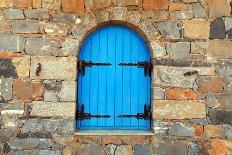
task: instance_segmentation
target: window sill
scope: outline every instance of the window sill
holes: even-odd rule
[[[83,135],[83,136],[87,135],[96,136],[106,135],[113,136],[111,135],[115,136],[119,135],[121,136],[126,135],[124,136],[133,135],[150,136],[155,134],[152,131],[148,130],[78,130],[73,134],[76,135]]]

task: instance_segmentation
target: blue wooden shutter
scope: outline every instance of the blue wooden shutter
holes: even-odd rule
[[[83,73],[78,73],[78,111],[81,112],[81,111],[94,117],[82,119],[77,119],[77,127],[83,129],[150,129],[150,120],[138,119],[134,117],[119,117],[123,115],[135,115],[138,113],[144,113],[144,105],[150,106],[150,76],[145,76],[144,72],[144,68],[140,68],[135,66],[121,66],[120,63],[127,63],[150,62],[149,50],[143,39],[135,32],[126,27],[115,25],[103,27],[94,32],[86,39],[81,48],[79,56],[79,61],[83,62],[109,64],[111,65],[100,65],[86,66]]]

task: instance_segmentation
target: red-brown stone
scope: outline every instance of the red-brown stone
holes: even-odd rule
[[[26,102],[32,99],[35,99],[42,96],[43,92],[44,92],[43,87],[41,83],[32,83],[19,80],[15,80],[17,81],[14,81],[13,88],[15,94],[21,101]]]
[[[178,88],[170,88],[172,89],[167,89],[165,93],[166,93],[166,99],[171,100],[195,100],[197,99],[197,95],[193,90],[189,89],[183,89],[185,90]]]
[[[229,145],[232,145],[228,143],[228,141],[220,139],[214,139],[210,141],[207,141],[203,146],[200,153],[202,154],[217,155],[228,155],[228,150],[231,146]]]
[[[83,12],[85,8],[84,7],[84,1],[82,0],[62,0],[62,11],[66,12],[70,12],[79,13]]]
[[[168,5],[168,0],[144,0],[143,3],[143,9],[146,10],[162,10],[167,9]]]
[[[224,80],[219,77],[211,77],[211,79],[207,81],[205,81],[199,84],[198,89],[198,91],[208,93],[206,92],[211,92],[218,93],[223,92],[223,81],[221,80]]]
[[[32,0],[15,0],[14,2],[14,6],[21,8],[27,8],[32,6]]]
[[[203,125],[195,125],[194,128],[194,130],[196,137],[200,138],[201,136],[202,138],[203,132]]]
[[[5,58],[18,57],[22,55],[18,53],[16,53],[2,52],[0,52],[0,53],[0,58]]]

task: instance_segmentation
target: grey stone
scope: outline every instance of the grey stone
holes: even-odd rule
[[[7,155],[28,155],[27,152],[19,150],[20,151],[12,151]]]
[[[46,11],[34,9],[27,9],[23,11],[25,12],[24,13],[27,19],[40,19],[38,20],[45,19],[49,19],[49,13]]]
[[[177,11],[175,12],[170,12],[170,19],[179,20],[192,19],[193,17],[193,11]]]
[[[208,120],[206,119],[192,119],[188,121],[193,124],[198,124],[205,125],[209,124]]]
[[[24,40],[25,40],[23,36],[17,35],[0,35],[0,51],[13,52],[23,52],[24,44]]]
[[[171,58],[176,60],[177,59],[185,59],[189,57],[190,53],[190,43],[188,42],[177,42],[175,43],[168,43],[167,46],[167,51],[170,55]]]
[[[160,100],[166,99],[165,98],[165,90],[159,87],[154,87],[153,90],[153,99]]]
[[[128,155],[132,154],[132,146],[128,145],[120,145],[116,148],[115,153],[115,155]]]
[[[224,132],[227,138],[227,139],[232,140],[232,127],[228,125],[224,125],[223,128],[224,128]]]
[[[3,98],[5,100],[11,100],[13,98],[12,89],[13,79],[0,79],[0,94]]]
[[[154,57],[157,58],[163,57],[167,55],[167,53],[164,45],[160,43],[153,41],[151,42],[151,46],[153,53]]]
[[[188,147],[186,143],[181,141],[175,141],[177,140],[172,141],[172,140],[167,139],[165,140],[161,140],[161,141],[158,147],[156,152],[155,153],[159,155],[187,155],[187,151],[188,151],[187,147]]]
[[[24,133],[28,133],[26,132],[33,133],[40,132],[45,133],[49,132],[54,133],[57,128],[59,124],[59,121],[57,120],[52,120],[40,119],[42,120],[36,119],[27,119],[24,124],[21,130],[23,134]]]
[[[38,21],[32,20],[16,20],[18,21],[14,21],[12,24],[12,32],[15,33],[38,33],[39,31],[39,25]]]
[[[72,135],[74,132],[75,128],[74,124],[75,124],[74,120],[62,120],[59,125],[57,129],[57,132],[62,135]]]
[[[195,143],[194,143],[190,145],[189,148],[188,155],[198,155],[199,153],[201,148],[199,144]]]
[[[3,148],[3,153],[7,154],[8,153],[10,152],[10,148],[8,144],[9,143],[4,143]]]
[[[175,122],[171,128],[170,128],[168,133],[173,136],[177,136],[190,137],[194,137],[194,129],[190,127],[188,127],[181,123],[177,122],[176,123]]]
[[[106,144],[105,150],[106,154],[109,155],[114,155],[116,147],[118,146],[114,144],[108,144],[107,146]]]
[[[61,102],[62,101],[75,101],[76,99],[76,81],[63,81],[62,83],[62,87],[60,93],[59,92],[58,96]]]
[[[71,33],[73,35],[70,37],[74,38],[79,39],[77,40],[82,41],[87,31],[86,28],[80,25],[77,26],[77,27],[73,29]]]
[[[0,27],[0,31],[1,33],[8,32],[10,31],[11,27],[10,26],[10,22],[8,22],[5,18],[4,14],[3,13],[1,9],[0,11],[0,23],[1,23]]]
[[[152,146],[150,145],[144,145],[136,144],[134,147],[134,155],[153,155],[152,150]]]
[[[58,47],[59,47],[58,43],[55,42],[49,39],[37,38],[31,38],[26,40],[25,52],[29,54],[30,55],[34,56],[35,55],[51,55],[53,51],[59,50]]]
[[[196,84],[196,75],[188,76],[189,77],[184,76],[185,73],[189,71],[193,71],[195,69],[188,68],[190,69],[185,68],[173,67],[160,66],[155,68],[153,73],[154,77],[154,84],[166,86],[176,87],[189,88],[193,88]]]
[[[42,139],[32,138],[30,139],[15,139],[9,142],[8,142],[10,149],[16,149],[20,150],[25,149],[25,150],[40,149],[49,149],[52,145],[51,140],[46,139]]]
[[[226,31],[230,31],[232,28],[232,18],[230,17],[226,17],[224,18],[225,24],[225,29]]]
[[[14,131],[10,129],[3,129],[1,130],[0,131],[0,142],[4,143],[9,141],[10,139],[13,135]]]
[[[232,111],[226,110],[220,110],[212,109],[211,111],[210,109],[208,114],[210,122],[214,125],[227,124],[232,125]]]
[[[196,53],[206,55],[206,53],[208,46],[208,42],[202,42],[196,41],[198,42],[191,42],[191,53]]]
[[[216,95],[212,93],[208,93],[206,99],[206,105],[210,108],[216,108],[216,104],[217,98],[216,100]]]
[[[114,7],[114,8],[110,14],[110,17],[108,17],[112,20],[125,20],[127,17],[127,8],[123,7]]]
[[[3,116],[3,126],[7,128],[16,128],[17,126],[17,122],[16,117],[8,116]]]
[[[31,136],[31,138],[52,138],[52,133],[48,133],[36,132],[37,133],[33,133],[29,136]]]
[[[41,31],[42,31],[49,35],[58,36],[58,35],[63,36],[67,36],[69,29],[69,25],[61,23],[50,22],[44,21],[42,21],[39,23],[40,27]]]
[[[34,150],[33,155],[63,155],[61,153],[57,151],[47,150],[41,150],[37,151],[35,151]]]
[[[60,91],[62,87],[62,83],[60,82],[46,82],[45,85],[45,89],[47,90]]]
[[[169,127],[171,124],[172,123],[162,121],[160,120],[154,120],[153,123],[154,129],[154,133],[157,134],[162,135],[166,135],[167,131],[168,131]]]
[[[66,38],[65,41],[62,46],[62,51],[63,55],[72,55],[76,56],[78,52],[79,48],[80,41],[76,39],[68,38]]]
[[[56,13],[58,14],[53,14],[52,17],[52,21],[56,22],[65,23],[71,24],[75,24],[76,21],[76,17],[77,18],[75,14],[67,13]]]
[[[56,93],[53,91],[45,91],[44,94],[44,101],[51,102],[57,102],[58,100]]]
[[[105,153],[102,147],[100,146],[102,145],[88,144],[82,144],[80,148],[77,150],[76,150],[75,154],[80,155],[105,155]]]
[[[24,19],[25,18],[23,14],[23,11],[19,9],[14,9],[10,8],[8,9],[4,9],[3,13],[5,14],[5,18],[10,20],[15,19]]]
[[[168,21],[169,22],[160,22],[156,23],[157,26],[160,31],[163,38],[172,39],[177,39],[181,38],[181,26],[180,28],[176,22],[172,22]]]
[[[24,105],[22,104],[5,104],[2,106],[1,115],[8,116],[22,116],[24,113]]]
[[[192,6],[195,19],[196,18],[206,18],[207,16],[205,9],[202,7],[200,3],[193,3]]]
[[[212,39],[224,39],[226,35],[225,24],[221,16],[220,18],[216,18],[215,20],[210,23],[210,33],[209,38]]]
[[[0,67],[1,65],[0,70],[0,78],[18,78],[18,77],[15,66],[13,65],[15,64],[13,64],[11,59],[0,59]]]

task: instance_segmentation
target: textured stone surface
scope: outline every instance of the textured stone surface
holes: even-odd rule
[[[27,9],[25,10],[24,11],[25,17],[29,19],[41,19],[39,20],[43,19],[47,19],[48,21],[49,17],[49,13],[46,11],[34,9]]]
[[[1,95],[3,99],[7,101],[7,100],[11,100],[13,97],[12,90],[12,86],[13,80],[11,79],[0,79],[0,95]]]
[[[174,43],[168,43],[166,49],[167,47],[167,52],[169,53],[171,58],[176,60],[177,59],[185,59],[189,57],[190,51],[190,43],[188,42],[178,42]]]
[[[0,74],[1,78],[18,78],[18,77],[15,66],[13,64],[11,59],[0,59],[0,65],[1,63],[0,68]]]
[[[166,98],[168,100],[196,100],[197,98],[197,93],[191,90],[192,89],[187,89],[173,88],[169,88],[171,89],[167,89],[165,92]]]
[[[61,4],[61,0],[42,0],[42,7],[47,10],[60,10]]]
[[[200,42],[196,41],[198,42],[192,42],[191,45],[191,53],[195,53],[206,54],[206,53],[208,46],[208,42]]]
[[[68,38],[67,37],[62,45],[62,51],[63,55],[71,55],[76,56],[79,49],[79,47],[80,41],[76,39]]]
[[[14,132],[12,131],[14,130],[8,129],[3,129],[1,130],[0,131],[0,140],[3,144],[4,143],[10,140],[10,139]]]
[[[24,37],[19,35],[1,35],[0,38],[0,51],[18,52],[22,52],[24,47]]]
[[[200,150],[200,146],[201,147],[199,144],[195,143],[194,143],[192,144],[191,144],[189,148],[188,155],[195,155],[199,154]]]
[[[161,31],[161,35],[165,38],[172,39],[176,39],[181,38],[181,29],[176,22],[172,22],[168,21],[169,22],[159,22],[155,24],[157,25],[159,30]]]
[[[191,11],[177,11],[175,12],[170,12],[170,19],[175,20],[179,20],[192,19],[193,17],[193,12]]]
[[[215,138],[218,137],[216,138],[221,138],[225,136],[224,134],[224,130],[222,126],[216,125],[218,126],[211,125],[207,125],[205,126],[204,127],[204,135],[209,138],[213,138],[211,137]]]
[[[115,155],[123,155],[121,154],[132,155],[133,153],[132,146],[128,145],[120,145],[116,148],[115,153]]]
[[[226,35],[225,24],[223,18],[219,17],[221,18],[217,18],[210,23],[210,34],[209,38],[212,39],[224,39]]]
[[[34,150],[33,155],[62,155],[62,153],[58,151],[46,150],[41,150],[37,151],[35,151]]]
[[[67,13],[58,13],[53,15],[52,16],[52,21],[55,22],[65,23],[72,24],[73,22],[73,25],[76,21],[76,17],[77,18],[75,14]]]
[[[55,23],[41,22],[39,24],[41,29],[47,34],[52,35],[57,35],[66,36],[69,30],[69,26],[68,25],[59,23],[60,24]]]
[[[159,144],[158,148],[156,152],[157,154],[162,155],[172,154],[173,155],[186,155],[188,150],[187,147],[188,147],[187,144],[181,141],[176,141],[166,140],[162,140]]]
[[[196,18],[206,18],[207,16],[207,14],[205,10],[200,3],[193,3],[192,6],[193,11],[195,19]]]
[[[219,77],[214,77],[202,76],[204,77],[200,77],[198,80],[198,91],[203,92],[213,92],[217,93],[218,92],[222,92],[223,90],[223,82],[221,78]]]
[[[83,12],[85,8],[84,7],[84,0],[62,0],[62,11],[67,12],[74,12],[79,13]]]
[[[27,8],[32,6],[31,0],[15,0],[14,2],[14,6],[21,8]]]
[[[63,81],[62,83],[62,87],[60,93],[59,92],[58,96],[61,102],[62,101],[75,101],[76,99],[76,90],[77,92],[76,87],[76,81]]]
[[[25,18],[23,14],[23,11],[19,9],[15,9],[9,8],[10,9],[6,9],[2,12],[5,14],[5,18],[8,19],[12,20],[13,19],[24,19]]]
[[[75,126],[75,121],[73,120],[62,120],[59,125],[57,129],[58,134],[65,135],[73,135],[74,131],[75,131],[75,127],[74,124]]]
[[[12,62],[15,67],[19,78],[25,78],[29,77],[30,61],[30,57],[28,56],[23,56],[21,57],[14,57],[12,60]]]
[[[75,79],[76,77],[76,57],[48,57],[43,56],[39,57],[33,57],[31,58],[31,62],[30,75],[32,79]],[[38,63],[42,64],[41,65],[41,71],[39,75],[40,76],[36,76],[36,70],[38,66]],[[56,67],[59,66],[58,68]]]
[[[211,56],[218,58],[230,58],[232,55],[232,41],[225,39],[223,40],[210,40],[209,43],[209,49],[208,47],[207,53]]]
[[[146,10],[163,10],[167,8],[168,6],[168,0],[144,0],[143,3],[143,9]]]
[[[186,20],[184,23],[184,31],[185,37],[192,38],[207,39],[209,38],[209,34],[210,28],[208,21],[203,19],[194,19],[190,20]]]
[[[230,16],[231,7],[230,6],[229,1],[225,0],[208,0],[208,1],[209,17],[211,18],[225,16]]]
[[[147,145],[135,145],[134,148],[134,155],[142,155],[140,154],[147,155],[152,155],[152,153],[151,146]]]
[[[139,4],[139,0],[129,0],[131,1],[123,0],[116,0],[117,4],[117,5],[122,6],[133,6],[134,5],[135,6]]]
[[[48,117],[74,117],[75,115],[75,103],[73,102],[60,102],[54,103],[56,102],[49,102],[35,101],[32,103],[32,107],[31,116]]]
[[[57,102],[58,100],[57,94],[53,91],[45,91],[44,94],[44,101],[49,102]]]
[[[4,15],[1,9],[0,11],[0,20],[1,24],[0,28],[0,32],[9,32],[10,30],[10,23],[6,20]]]
[[[3,106],[2,107],[1,115],[6,116],[22,116],[24,113],[24,107],[23,105],[13,104],[6,104]]]
[[[181,123],[176,122],[176,124],[175,122],[171,128],[170,128],[168,133],[173,136],[181,136],[190,137],[194,137],[194,129],[190,127],[188,127]]]
[[[79,154],[80,154],[93,155],[91,154],[105,155],[105,153],[101,146],[100,145],[90,144],[82,144],[80,148],[74,153]]]
[[[154,87],[153,98],[154,99],[161,100],[165,98],[165,90],[159,87]]]
[[[210,110],[209,113],[209,119],[211,122],[211,123],[216,125],[223,124],[228,124],[232,125],[232,112],[228,110],[220,110],[212,109],[214,110]]]
[[[113,144],[109,144],[107,145],[106,145],[105,149],[106,155],[114,155],[116,147],[118,146]]]
[[[206,117],[205,106],[204,102],[196,101],[180,101],[162,100],[155,100],[154,103],[154,118],[157,119],[184,119],[189,118],[187,119],[200,118],[204,118]]]

